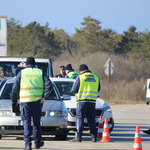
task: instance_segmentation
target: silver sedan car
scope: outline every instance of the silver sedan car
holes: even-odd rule
[[[41,124],[42,134],[45,135],[53,135],[60,140],[66,140],[67,138],[67,128],[68,112],[63,100],[68,100],[71,98],[69,96],[65,97],[64,95],[61,99],[61,97],[57,89],[53,83],[53,89],[51,93],[47,99],[45,101],[43,105],[42,111]],[[16,113],[18,114],[12,112],[12,111],[11,90],[15,79],[5,79],[1,82],[0,87],[0,140],[2,137],[2,135],[22,135],[23,133],[23,123],[21,119],[20,113]]]

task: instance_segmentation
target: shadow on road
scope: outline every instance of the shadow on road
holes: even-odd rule
[[[113,131],[110,134],[110,136],[111,140],[115,142],[115,141],[122,142],[122,141],[127,142],[133,142],[134,140],[136,128],[137,124],[133,123],[115,123]],[[142,133],[144,132],[142,131],[144,129],[146,130],[145,124],[143,125],[144,124],[139,124],[141,130],[141,128],[143,129],[140,131],[141,140],[144,141],[150,141],[150,135]],[[54,136],[50,136],[46,135],[48,136],[44,136],[43,135],[42,140],[47,141],[61,141],[59,140]],[[82,141],[91,141],[91,138],[90,134],[86,131],[83,132]],[[23,135],[21,136],[9,136],[11,137],[7,139],[10,140],[14,140],[15,137],[15,140],[23,140]],[[68,133],[68,136],[67,141],[68,141],[73,138],[74,138],[75,134],[76,133],[72,131]],[[98,141],[102,139],[100,138],[98,138]],[[10,149],[14,149],[16,148],[12,148]],[[6,138],[5,140],[7,140]],[[1,150],[1,146],[0,148]]]
[[[133,123],[115,123],[114,128],[112,132],[111,134],[110,132],[110,136],[113,141],[124,141],[133,142],[134,140],[136,128],[137,124]],[[150,141],[150,135],[144,134],[142,130],[140,130],[140,136],[142,141]],[[140,128],[145,129],[146,129],[145,124],[139,124]]]
[[[10,147],[0,147],[0,149],[3,149],[1,150],[8,149],[6,150],[11,149],[17,150],[20,149],[22,150],[22,148]]]

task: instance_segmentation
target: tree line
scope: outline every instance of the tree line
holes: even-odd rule
[[[75,28],[76,30],[75,34],[71,36],[62,29],[55,28],[54,30],[51,29],[48,22],[43,26],[36,22],[32,22],[27,25],[28,26],[22,27],[21,21],[17,21],[13,18],[9,19],[7,24],[8,34],[8,56],[19,56],[26,57],[30,56],[39,57],[46,57],[53,58],[53,63],[54,75],[58,74],[58,67],[70,63],[72,63],[74,69],[78,72],[78,66],[83,62],[88,65],[92,72],[96,74],[100,78],[102,87],[101,93],[102,99],[107,99],[107,77],[104,73],[104,65],[109,56],[114,64],[115,65],[113,75],[110,76],[110,101],[124,101],[137,100],[135,101],[145,100],[145,93],[142,89],[143,85],[146,84],[146,79],[149,78],[150,65],[149,61],[150,53],[150,33],[147,29],[141,32],[137,32],[135,26],[130,26],[127,31],[124,31],[123,34],[119,34],[115,31],[111,29],[102,29],[101,23],[99,20],[86,16],[81,24],[81,28],[79,29]]]
[[[41,26],[40,23],[34,22],[29,23],[27,26],[23,27],[20,21],[17,21],[13,18],[9,19],[7,24],[8,28],[8,56],[26,56],[31,55],[37,57],[57,57],[66,50],[71,54],[72,52],[79,51],[83,53],[91,52],[91,53],[99,51],[103,52],[107,52],[111,54],[117,55],[121,55],[127,58],[131,56],[135,58],[139,58],[145,61],[148,61],[150,56],[150,32],[146,29],[142,32],[136,32],[136,26],[130,26],[123,34],[119,34],[115,31],[111,29],[102,29],[101,22],[98,20],[87,16],[81,24],[82,27],[79,29],[75,28],[76,32],[75,34],[70,36],[62,29],[58,29],[50,30],[48,21],[45,26]]]

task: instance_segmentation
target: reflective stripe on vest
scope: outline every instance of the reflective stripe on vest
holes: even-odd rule
[[[98,77],[90,72],[85,72],[87,73],[84,73],[80,75],[79,76],[80,82],[80,86],[78,91],[79,92],[75,94],[76,96],[76,100],[77,104],[79,102],[90,102],[95,103],[97,98],[98,93],[99,79]]]
[[[77,77],[78,75],[79,77],[79,73],[75,72],[76,71],[72,71],[67,74],[70,79],[76,79]]]
[[[21,71],[21,75],[20,90],[20,100],[21,104],[23,102],[32,102],[37,101],[42,98],[42,94],[44,93],[44,83],[42,75],[42,71],[40,69],[36,68],[26,68]]]
[[[28,88],[22,88],[19,90],[35,90],[39,89],[40,90],[44,90],[44,88],[36,87],[30,87]]]

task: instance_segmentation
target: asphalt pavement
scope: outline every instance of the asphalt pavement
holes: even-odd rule
[[[140,135],[142,142],[141,142],[143,150],[149,150],[150,148],[150,135],[144,134],[142,131],[147,129],[150,125],[150,105],[143,104],[140,104],[136,105],[123,105],[111,106],[113,113],[114,120],[115,122],[114,129],[110,134],[110,139],[114,142],[99,142],[102,138],[98,138],[98,142],[92,144],[90,134],[85,131],[84,131],[81,143],[73,143],[68,141],[73,138],[75,133],[74,132],[70,132],[66,141],[61,141],[57,140],[54,136],[43,136],[43,139],[45,143],[44,147],[41,148],[41,150],[78,150],[76,149],[85,150],[98,150],[96,149],[105,150],[129,150],[133,149],[134,137],[137,124],[140,128]],[[23,136],[3,136],[1,140],[0,141],[0,149],[3,150],[22,150],[24,146]],[[33,143],[33,150],[34,148],[34,141]]]

